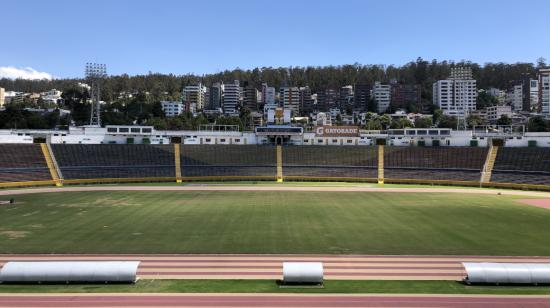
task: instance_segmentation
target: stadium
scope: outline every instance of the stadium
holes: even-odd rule
[[[64,132],[11,131],[0,146],[0,266],[15,261],[140,261],[137,271],[140,281],[133,285],[45,285],[38,289],[31,285],[0,284],[0,293],[11,292],[160,292],[288,292],[277,287],[274,281],[281,279],[281,263],[291,261],[320,262],[324,264],[325,289],[297,289],[289,292],[368,293],[546,294],[547,287],[474,287],[461,284],[466,274],[462,262],[509,262],[542,263],[550,261],[549,226],[550,150],[543,147],[516,145],[518,138],[495,136],[483,140],[484,144],[476,146],[461,132],[449,131],[441,146],[432,140],[420,145],[409,132],[408,146],[396,145],[395,132],[385,135],[365,135],[370,141],[360,144],[361,136],[327,136],[322,145],[261,142],[267,131],[260,132],[255,140],[240,133],[181,132],[176,136],[150,131],[165,139],[167,144],[144,142],[145,136],[118,133],[121,127],[108,127],[104,133],[92,135]],[[522,135],[522,141],[543,144],[546,139]],[[216,144],[193,143],[190,139],[211,140]],[[249,141],[219,144],[222,139]],[[8,294],[3,301],[10,303]]]

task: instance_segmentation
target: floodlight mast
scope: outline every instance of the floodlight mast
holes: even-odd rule
[[[104,64],[90,63],[86,63],[85,72],[86,78],[90,85],[91,108],[90,121],[90,125],[95,126],[101,126],[100,109],[100,105],[101,93],[100,86],[101,80],[107,76],[106,65]]]

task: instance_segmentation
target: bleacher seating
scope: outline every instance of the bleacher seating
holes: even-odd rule
[[[274,177],[276,174],[276,151],[274,146],[246,145],[181,145],[181,164],[182,176],[186,177],[203,176],[270,176]]]
[[[52,149],[62,173],[65,179],[121,178],[144,177],[174,177],[175,173],[174,169],[175,163],[172,145],[125,145],[103,144],[98,145],[66,144],[52,144]]]
[[[39,144],[0,144],[0,182],[17,182],[28,181],[51,180],[51,176]]]
[[[94,145],[72,144],[51,144],[52,152],[65,179],[138,178],[175,178],[174,145],[130,145],[108,144]],[[467,181],[478,182],[488,153],[488,148],[476,147],[394,147],[386,146],[384,152],[384,178],[390,180]],[[376,179],[378,175],[378,148],[374,146],[283,146],[282,151],[282,161],[283,177],[290,179],[341,178]],[[277,173],[277,152],[275,146],[257,145],[181,145],[181,170],[183,178],[204,177],[254,177],[275,178]],[[501,147],[495,161],[491,182],[504,183],[550,185],[550,148],[523,148]],[[39,144],[0,144],[0,182],[13,182],[51,180],[51,176]]]
[[[377,178],[377,148],[368,146],[290,146],[283,148],[282,157],[283,172],[284,176],[324,177],[355,178]]]
[[[499,149],[493,170],[491,180],[492,182],[550,185],[550,150],[545,148],[528,148],[504,147]]]
[[[386,147],[384,158],[384,178],[404,179],[435,180],[472,181],[479,181],[481,172],[487,155],[488,148],[472,147]]]

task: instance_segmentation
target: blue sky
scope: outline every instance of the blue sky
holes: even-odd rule
[[[550,58],[550,30],[549,23],[550,1],[468,0],[451,1],[441,0],[389,0],[383,1],[361,0],[290,0],[172,1],[106,0],[90,1],[64,0],[0,0],[2,11],[0,21],[3,45],[0,49],[0,67],[30,68],[59,77],[78,77],[82,75],[85,62],[107,63],[109,74],[142,74],[148,71],[179,74],[192,73],[213,73],[227,69],[272,66],[338,65],[358,62],[364,64],[403,64],[417,58],[461,61],[465,59],[481,63],[490,62],[535,62],[538,57]]]

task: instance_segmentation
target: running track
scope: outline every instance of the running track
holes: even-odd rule
[[[340,294],[328,295],[255,294],[138,294],[134,295],[112,294],[33,294],[15,295],[0,295],[0,307],[127,307],[230,307],[368,307],[474,307],[550,307],[550,296],[495,296],[417,295],[344,295]]]
[[[141,261],[138,271],[138,276],[142,279],[282,279],[282,261],[319,261],[324,263],[325,279],[337,280],[460,280],[466,275],[460,262],[550,262],[550,257],[494,257],[472,256],[399,256],[353,255],[0,255],[0,266],[9,261],[43,261],[66,260],[80,261],[85,260],[132,260]]]

